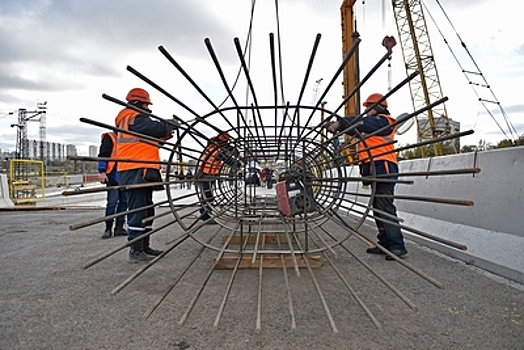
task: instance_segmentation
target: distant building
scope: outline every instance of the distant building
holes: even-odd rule
[[[98,153],[98,149],[97,146],[92,145],[90,146],[89,147],[89,157],[97,157]]]
[[[77,151],[76,146],[72,144],[68,144],[67,146],[66,144],[66,157],[71,156],[77,156]]]
[[[443,117],[434,119],[435,125],[435,129],[437,136],[441,136],[445,135],[454,134],[460,132],[460,122],[455,121],[449,118],[444,118]],[[431,134],[431,128],[429,120],[427,117],[417,117],[417,121],[419,125],[419,130],[426,130],[426,134],[422,135],[418,135],[418,142],[429,140],[433,138]],[[460,150],[460,138],[447,142],[454,142],[456,150]],[[445,132],[449,129],[449,132]]]
[[[65,145],[53,142],[43,142],[39,140],[27,140],[27,155],[30,160],[41,160],[45,162],[56,161],[65,161]],[[72,145],[75,149],[76,153],[76,146]],[[15,158],[14,154],[12,158]]]

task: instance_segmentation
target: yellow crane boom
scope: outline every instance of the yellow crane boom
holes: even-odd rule
[[[415,110],[423,107],[443,97],[442,91],[427,28],[420,0],[392,0],[392,4],[407,75],[411,74],[415,71],[419,71],[419,77],[409,82],[413,106]],[[418,141],[433,139],[452,134],[453,130],[444,103],[432,109],[417,117],[417,123]],[[341,7],[343,58],[359,34],[356,30],[353,8],[356,0],[344,0]],[[358,51],[355,60],[351,59],[345,68],[343,77],[344,97],[351,92],[359,81]],[[457,148],[454,142],[443,145],[439,143],[434,144],[432,155],[439,155],[457,153]],[[358,92],[345,106],[345,115],[354,115],[359,114],[360,104]],[[422,157],[426,157],[426,149],[421,148]]]

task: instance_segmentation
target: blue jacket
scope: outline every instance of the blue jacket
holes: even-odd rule
[[[100,147],[98,157],[110,158],[111,157],[114,145],[112,140],[108,133],[103,133],[102,135]],[[106,173],[109,181],[108,185],[114,186],[119,184],[118,179],[118,175],[117,166],[116,163],[112,170],[108,174],[106,171],[108,167],[108,161],[98,161],[98,173]],[[116,135],[118,133],[115,131],[112,132]]]

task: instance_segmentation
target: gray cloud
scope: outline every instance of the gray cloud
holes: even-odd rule
[[[133,1],[70,1],[66,0],[50,1],[33,0],[24,2],[4,1],[0,6],[0,44],[2,50],[0,57],[0,67],[3,71],[0,88],[7,89],[54,90],[70,81],[58,81],[50,79],[54,72],[81,74],[92,76],[118,76],[122,72],[122,67],[114,65],[130,54],[153,50],[160,44],[177,51],[177,57],[191,57],[204,51],[203,38],[212,35],[218,38],[218,44],[223,45],[222,39],[231,36],[222,29],[217,18],[200,9],[197,2],[160,0],[147,2]],[[25,67],[37,67],[33,81],[22,76]],[[66,88],[75,88],[74,83]]]
[[[60,135],[61,139],[59,140],[53,140],[49,139],[48,141],[54,142],[58,142],[66,144],[85,145],[97,145],[100,139],[100,134],[106,130],[85,124],[78,125],[55,125],[47,127],[47,134]]]

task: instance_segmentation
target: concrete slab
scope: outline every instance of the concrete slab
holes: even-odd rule
[[[354,290],[383,327],[378,330],[326,263],[314,273],[338,330],[333,331],[309,274],[304,270],[299,278],[290,272],[290,282],[296,319],[296,330],[291,329],[282,272],[278,270],[265,271],[263,276],[261,330],[255,330],[259,271],[246,269],[238,274],[218,326],[213,326],[232,271],[220,271],[211,278],[183,326],[178,325],[206,276],[215,254],[204,254],[148,319],[141,319],[168,289],[201,247],[191,239],[186,241],[113,297],[109,293],[143,266],[126,263],[127,250],[122,250],[86,270],[81,270],[81,265],[125,243],[124,236],[102,241],[103,223],[75,231],[68,231],[69,225],[99,218],[103,213],[103,207],[77,208],[58,211],[0,212],[2,257],[0,264],[0,349],[50,349],[59,350],[82,349],[439,349],[499,349],[522,350],[524,342],[524,286],[495,276],[409,241],[406,261],[445,286],[441,289],[395,262],[386,262],[382,256],[364,254],[365,244],[351,238],[347,245],[354,257],[337,248],[337,257],[330,255]],[[357,261],[356,256],[385,278],[419,309],[415,312]],[[181,234],[181,229],[174,225],[152,237],[152,245],[157,248]],[[169,222],[172,218],[168,215],[156,221],[155,226]],[[363,230],[373,238],[375,231],[371,226]]]

